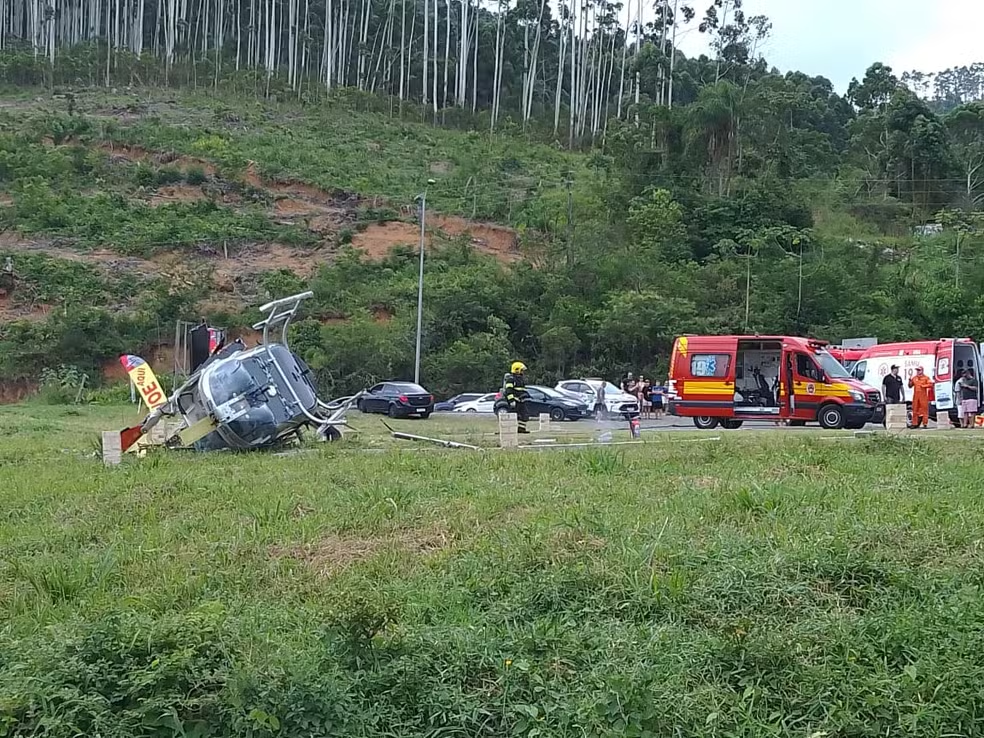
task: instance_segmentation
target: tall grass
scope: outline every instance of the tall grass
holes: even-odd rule
[[[108,470],[88,457],[86,431],[111,425],[127,409],[87,407],[71,417],[58,408],[30,406],[0,410],[0,735],[249,736],[929,736],[981,734],[984,631],[982,521],[978,480],[982,452],[970,441],[824,443],[805,436],[734,434],[718,444],[648,444],[619,450],[552,453],[364,451],[350,443],[293,456],[168,454]]]

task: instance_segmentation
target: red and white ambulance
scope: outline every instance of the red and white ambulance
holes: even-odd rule
[[[782,336],[691,336],[679,336],[675,341],[670,362],[667,392],[670,415],[692,418],[696,428],[709,429],[720,425],[727,429],[739,428],[745,420],[788,420],[792,426],[817,421],[822,427],[860,429],[867,423],[883,423],[885,408],[879,391],[853,378],[827,350],[825,342],[800,337]]]
[[[921,367],[925,375],[934,380],[934,392],[930,399],[930,417],[935,420],[937,411],[947,411],[954,425],[958,421],[957,403],[952,387],[966,369],[971,369],[981,384],[981,350],[979,345],[970,338],[943,338],[935,340],[881,344],[869,347],[858,359],[851,372],[854,378],[881,389],[883,380],[893,364],[899,366],[899,374],[902,379],[906,403],[911,407],[912,389],[908,387],[908,381],[915,373],[917,367]]]

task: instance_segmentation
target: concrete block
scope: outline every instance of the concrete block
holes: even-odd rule
[[[538,430],[541,432],[548,432],[550,429],[550,415],[547,413],[540,413],[539,416],[539,423]]]
[[[518,446],[518,428],[517,419],[514,414],[504,413],[498,415],[499,429],[499,447],[506,448]]]
[[[897,431],[904,430],[907,426],[907,407],[903,404],[886,405],[886,429],[890,431]]]
[[[120,431],[106,431],[102,433],[102,455],[103,463],[108,466],[114,466],[121,463],[122,455],[122,445]]]

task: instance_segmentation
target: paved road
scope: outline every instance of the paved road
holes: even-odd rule
[[[658,420],[648,419],[640,420],[640,427],[642,431],[698,431],[691,418],[683,418],[666,416]],[[792,427],[780,425],[767,421],[745,421],[739,431],[762,431],[777,430],[797,432],[819,430],[820,426],[816,423],[803,427]],[[586,432],[590,427],[604,430],[611,429],[624,429],[628,427],[628,421],[621,419],[616,420],[596,421],[586,419],[563,425],[573,428],[583,428]],[[434,413],[434,417],[472,419],[481,418],[491,418],[490,414],[469,414],[463,413]],[[882,424],[868,424],[865,429],[883,429]],[[720,427],[711,432],[721,432]]]

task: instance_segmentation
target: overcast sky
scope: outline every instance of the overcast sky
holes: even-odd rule
[[[984,23],[984,0],[743,0],[747,15],[765,14],[773,24],[772,34],[763,50],[768,62],[784,71],[793,69],[827,77],[842,94],[853,76],[861,79],[867,67],[877,61],[889,64],[897,75],[913,70],[932,72],[984,61],[984,43],[980,41]],[[696,20],[678,39],[679,47],[690,56],[707,50],[706,37],[696,31]],[[701,16],[709,1],[691,0]]]

